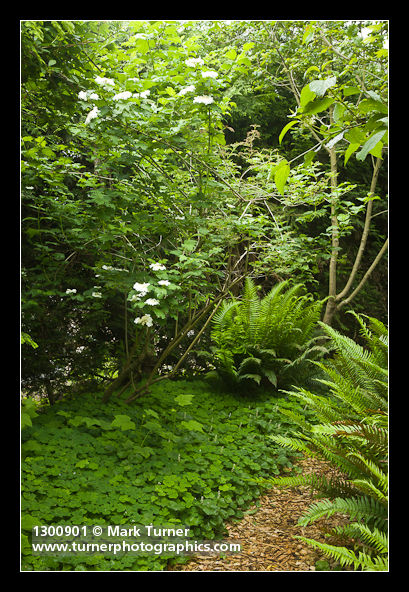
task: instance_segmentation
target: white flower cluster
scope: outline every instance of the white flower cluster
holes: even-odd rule
[[[99,111],[98,107],[94,106],[94,107],[88,114],[85,121],[85,124],[88,124],[89,122],[97,117],[100,111]]]
[[[204,95],[200,96],[196,96],[193,100],[194,103],[202,103],[207,105],[213,103],[214,101],[213,97],[207,95]]]
[[[66,294],[70,294],[73,293],[73,294],[77,293],[77,290],[75,289],[67,289],[66,292]]]
[[[89,91],[81,91],[78,93],[78,97],[80,100],[87,101],[92,99],[93,100],[98,100],[99,98],[98,94],[97,94],[93,92],[89,93]]]
[[[153,320],[151,316],[152,315],[146,314],[141,317],[139,317],[135,318],[134,323],[137,324],[145,325],[149,327],[151,327],[153,323]]]
[[[146,296],[150,283],[140,283],[136,282],[133,286],[133,289],[139,293],[139,298]]]
[[[167,268],[163,265],[159,263],[152,263],[151,265],[150,263],[150,268],[155,271],[164,270]]]
[[[115,81],[111,79],[97,76],[95,79],[95,82],[100,85],[103,86],[115,86]]]
[[[190,85],[186,87],[185,87],[180,90],[178,94],[181,96],[182,96],[188,93],[189,92],[194,92],[195,89],[195,85]]]
[[[215,71],[204,71],[206,72],[202,72],[202,77],[205,78],[212,78],[214,79],[218,77],[218,73]]]
[[[112,98],[114,99],[112,100],[125,100],[130,98],[131,96],[132,98],[132,93],[129,91],[123,91],[123,92],[115,94]]]
[[[134,294],[130,299],[131,303],[132,302],[138,301],[145,297],[150,288],[151,284],[148,282],[144,283],[134,282],[133,289],[139,294]],[[152,326],[153,322],[152,318],[149,314],[145,314],[144,316],[138,317],[134,320],[135,324],[139,324],[148,326],[148,327]],[[157,263],[151,263],[150,268],[154,271],[159,271],[166,270],[165,264]],[[150,306],[156,306],[160,304],[159,300],[155,298],[149,298],[142,304]],[[157,285],[164,286],[169,286],[170,282],[167,280],[159,280]]]
[[[204,63],[204,62],[202,58],[192,58],[185,60],[185,64],[189,67],[194,67],[197,65],[203,65]]]
[[[125,269],[112,267],[113,266],[102,265],[102,269],[109,271],[118,271],[125,272],[129,273],[129,270]]]
[[[133,97],[138,98],[147,98],[150,94],[150,90],[148,89],[139,93],[135,93],[134,92]]]

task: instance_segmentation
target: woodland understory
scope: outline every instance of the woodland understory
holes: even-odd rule
[[[388,570],[388,21],[138,20],[22,20],[21,29],[21,571],[262,571],[355,572]],[[178,553],[172,538],[155,542],[171,546],[133,552],[38,550],[36,543],[75,543],[74,524],[81,543],[97,542],[86,534],[95,526],[188,528],[191,541],[241,542],[240,552]]]

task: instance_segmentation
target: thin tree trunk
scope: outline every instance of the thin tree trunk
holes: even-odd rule
[[[323,322],[330,325],[337,309],[336,302],[337,267],[338,252],[339,246],[339,230],[337,214],[336,212],[338,199],[336,195],[337,183],[337,161],[335,148],[331,148],[329,151],[330,155],[331,177],[331,188],[332,192],[331,201],[331,236],[331,254],[329,266],[329,274],[328,299],[324,315]],[[332,119],[332,111],[331,113],[331,121]]]
[[[347,282],[343,289],[336,297],[336,302],[340,302],[349,292],[361,263],[362,258],[366,245],[370,227],[373,205],[373,200],[368,201],[364,226],[362,234],[361,240],[354,264]],[[370,198],[374,195],[375,191],[380,168],[382,162],[382,158],[377,158],[375,164],[373,172],[370,190]]]

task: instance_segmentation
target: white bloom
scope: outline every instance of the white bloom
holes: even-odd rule
[[[135,93],[134,92],[133,97],[138,98],[147,98],[150,94],[150,90],[148,89],[139,93]]]
[[[66,292],[66,294],[76,293],[78,291],[75,289],[67,289]]]
[[[153,306],[158,305],[160,303],[157,299],[151,298],[150,298],[146,300],[145,303],[146,304]]]
[[[94,107],[88,114],[85,121],[85,124],[88,124],[91,120],[96,118],[98,116],[99,112],[99,111],[98,107],[94,106]]]
[[[181,96],[182,96],[189,92],[193,92],[195,89],[195,85],[190,85],[186,87],[185,87],[180,90],[178,94]]]
[[[164,270],[167,268],[163,265],[159,263],[152,263],[151,265],[150,263],[150,268],[155,271]]]
[[[26,189],[29,190],[34,189],[34,187],[32,186],[26,186]]]
[[[133,285],[133,289],[137,291],[138,292],[142,292],[146,293],[148,290],[149,285],[150,287],[150,283],[143,283],[141,284],[137,282]]]
[[[202,77],[205,78],[213,78],[213,79],[217,78],[218,74],[216,71],[204,71],[206,72],[202,72]]]
[[[117,271],[124,272],[128,272],[130,271],[126,269],[111,267],[113,266],[102,265],[102,269],[110,271]]]
[[[165,286],[169,286],[170,284],[171,283],[167,280],[160,280],[159,282],[158,280],[158,285]]]
[[[140,324],[145,325],[149,327],[151,327],[153,323],[152,317],[148,314],[144,315],[145,316],[135,318],[134,323],[136,324]]]
[[[84,100],[84,101],[88,100],[87,95],[85,91],[81,91],[78,93],[78,97],[80,100]]]
[[[94,93],[91,93],[89,96],[89,98],[94,100],[98,100],[99,98],[98,94]]]
[[[97,76],[95,79],[95,82],[100,85],[116,86],[114,80],[107,78]]]
[[[130,98],[132,95],[133,94],[129,91],[126,91],[116,94],[112,97],[114,101],[115,100],[120,100],[125,99],[123,100]]]
[[[189,67],[194,67],[199,64],[199,65],[203,65],[204,63],[203,59],[201,58],[191,58],[186,60],[185,59],[185,64]]]
[[[213,97],[205,95],[201,96],[196,96],[193,101],[195,103],[199,103],[208,104],[206,105],[213,103],[214,101]]]
[[[92,297],[98,298],[102,298],[102,294],[99,292],[92,292]]]

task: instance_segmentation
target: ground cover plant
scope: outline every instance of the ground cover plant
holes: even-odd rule
[[[256,397],[236,397],[230,393],[214,391],[205,381],[163,381],[152,387],[141,403],[128,406],[115,397],[107,404],[98,403],[92,394],[61,402],[44,413],[37,413],[23,430],[22,492],[23,570],[163,570],[172,557],[168,555],[112,558],[102,557],[42,557],[30,555],[31,528],[35,524],[124,524],[189,525],[195,538],[202,540],[223,536],[226,519],[243,517],[245,509],[258,498],[262,490],[250,477],[275,475],[292,466],[292,454],[266,440],[268,434],[288,434],[297,426],[279,413],[278,406],[293,408],[293,404],[266,394]]]

